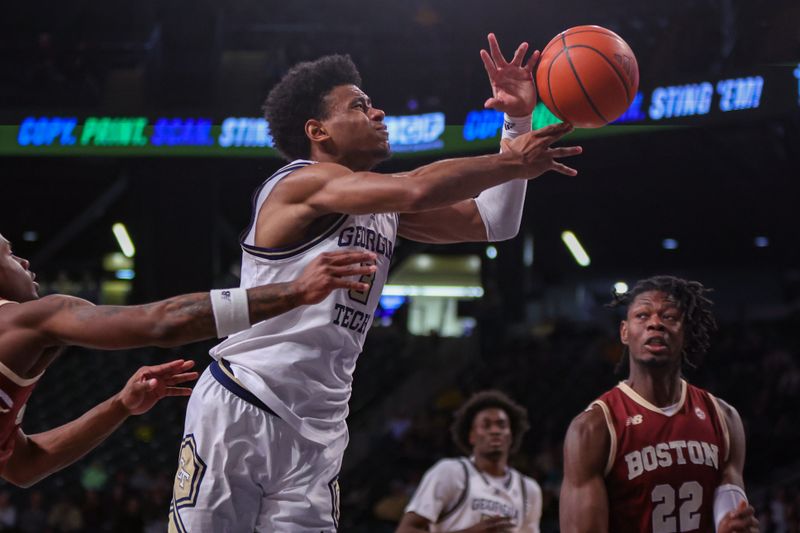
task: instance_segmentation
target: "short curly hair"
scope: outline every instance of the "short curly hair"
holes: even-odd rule
[[[523,437],[530,427],[528,420],[528,414],[526,409],[514,401],[504,393],[498,390],[487,390],[476,393],[472,396],[456,411],[454,420],[450,429],[453,441],[460,450],[469,456],[473,450],[469,442],[469,436],[475,417],[480,411],[490,408],[497,408],[503,410],[507,415],[510,422],[512,437],[511,453],[517,452],[522,444]]]
[[[302,62],[292,67],[272,89],[268,95],[263,108],[275,146],[287,160],[306,159],[310,156],[311,144],[305,133],[305,123],[312,118],[320,120],[327,118],[328,110],[325,105],[324,99],[335,87],[343,85],[361,85],[361,77],[349,55],[327,55],[314,61]]]
[[[695,367],[694,358],[703,356],[709,349],[711,336],[717,329],[716,321],[711,310],[713,303],[706,295],[712,290],[705,288],[702,283],[666,275],[659,275],[638,281],[631,290],[621,294],[614,292],[609,307],[623,307],[627,310],[636,297],[644,292],[657,291],[665,293],[674,298],[684,317],[685,337],[683,353],[683,360],[688,366]],[[626,346],[625,355],[620,362],[620,368],[627,364],[628,352]]]

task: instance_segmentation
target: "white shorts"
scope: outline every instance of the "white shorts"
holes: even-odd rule
[[[309,533],[327,533],[336,531],[339,509],[338,475],[347,438],[343,437],[344,443],[329,447],[308,441],[275,415],[253,404],[260,402],[237,383],[227,367],[214,362],[201,376],[192,393],[187,409],[184,435],[179,454],[179,462],[169,514],[169,533],[248,533],[252,532]]]

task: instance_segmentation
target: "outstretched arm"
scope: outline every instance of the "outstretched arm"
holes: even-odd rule
[[[12,455],[2,472],[2,477],[18,486],[28,487],[51,474],[75,462],[100,444],[130,416],[145,413],[165,396],[189,396],[192,389],[178,385],[196,379],[198,374],[192,371],[193,361],[176,360],[162,365],[142,367],[136,371],[120,392],[95,407],[77,419],[64,425],[45,432],[28,436],[17,429],[15,448]]]
[[[500,241],[512,238],[519,232],[527,184],[525,178],[505,182],[481,192],[477,199],[469,199],[453,205],[434,210],[401,214],[399,233],[403,237],[422,242],[437,243],[480,241]],[[490,82],[493,96],[484,103],[485,107],[501,111],[505,114],[502,135],[504,142],[531,131],[531,115],[536,103],[536,91],[533,81],[532,71],[540,54],[536,50],[527,61],[522,63],[528,50],[528,43],[521,42],[510,62],[506,60],[501,51],[495,35],[490,33],[488,37],[489,51],[481,50],[480,54]],[[556,157],[568,157],[581,153],[581,147],[559,148]],[[567,175],[575,175],[576,171],[559,163],[560,167],[552,169]]]
[[[45,297],[40,300],[14,306],[7,306],[8,320],[14,327],[4,329],[0,338],[0,361],[20,353],[28,354],[35,350],[58,345],[77,345],[102,349],[123,349],[149,345],[164,346],[175,346],[210,338],[218,335],[209,293],[193,293],[141,306],[96,306],[82,299],[62,295]],[[299,306],[317,303],[337,288],[367,290],[367,284],[356,281],[356,277],[372,273],[376,267],[365,263],[373,263],[376,257],[371,252],[348,252],[322,253],[311,262],[297,279],[291,282],[266,285],[247,290],[250,324],[284,313]]]
[[[609,533],[609,517],[608,500],[604,477],[604,473],[610,446],[610,435],[603,415],[599,408],[592,408],[574,419],[567,432],[564,445],[564,479],[562,483],[559,506],[560,510],[560,530],[564,533]]]
[[[260,216],[278,218],[282,215],[305,220],[312,220],[331,213],[360,214],[397,212],[401,213],[433,210],[475,197],[482,191],[511,180],[534,178],[549,170],[572,175],[576,172],[555,159],[572,155],[569,148],[551,148],[552,145],[573,129],[569,124],[561,123],[528,133],[506,143],[502,153],[442,160],[420,167],[407,173],[385,174],[370,172],[353,172],[344,166],[333,163],[320,163],[297,170],[278,184],[270,195],[269,214],[262,208]]]

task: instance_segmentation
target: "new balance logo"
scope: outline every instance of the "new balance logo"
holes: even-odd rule
[[[643,421],[643,416],[641,415],[634,415],[636,416],[628,417],[626,420],[626,426],[637,425],[641,424]]]

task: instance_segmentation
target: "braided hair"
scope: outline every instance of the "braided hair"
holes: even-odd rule
[[[683,360],[689,367],[695,367],[695,359],[703,356],[709,349],[711,336],[717,329],[716,321],[711,310],[713,303],[706,295],[712,289],[707,289],[699,282],[666,275],[660,275],[638,281],[632,289],[624,293],[613,293],[613,300],[607,305],[612,308],[623,307],[627,310],[636,297],[644,292],[655,291],[666,293],[674,299],[683,315],[685,334],[683,353]],[[628,365],[628,350],[625,346],[625,352],[617,367],[618,372]]]

